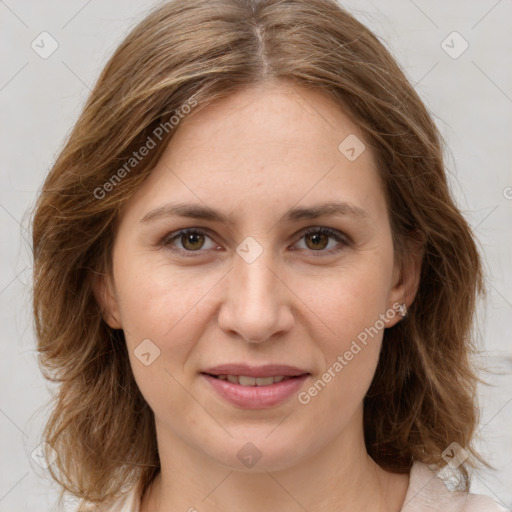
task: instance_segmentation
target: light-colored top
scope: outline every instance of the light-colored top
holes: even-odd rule
[[[450,491],[442,479],[425,464],[415,460],[411,469],[408,489],[401,512],[505,512],[507,511],[488,496],[471,494],[458,491]],[[101,507],[93,509],[99,512],[140,512],[140,498],[133,489],[108,507]]]

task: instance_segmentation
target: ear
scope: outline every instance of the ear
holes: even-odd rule
[[[402,317],[398,313],[398,305],[405,304],[408,309],[412,303],[416,295],[420,283],[422,264],[425,248],[425,236],[419,231],[412,232],[407,241],[403,256],[400,261],[395,260],[395,265],[393,273],[393,281],[392,288],[389,295],[388,310],[392,310],[396,312],[391,319],[386,322],[386,327],[391,327],[400,321]]]
[[[95,273],[93,276],[93,290],[95,298],[101,310],[104,321],[113,329],[122,329],[122,325],[120,319],[119,308],[112,279],[110,275]]]

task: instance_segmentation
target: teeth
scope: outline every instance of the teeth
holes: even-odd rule
[[[282,381],[289,377],[281,376],[273,376],[262,378],[258,378],[247,376],[223,375],[215,376],[220,380],[226,381],[244,386],[266,386],[274,384]]]
[[[256,383],[256,386],[266,386],[270,385],[274,383],[274,378],[272,377],[268,377],[264,378],[257,378],[255,379]],[[240,383],[243,385],[244,385],[242,382]]]
[[[253,377],[243,376],[239,376],[238,378],[239,382],[238,383],[243,386],[255,386],[258,379]]]

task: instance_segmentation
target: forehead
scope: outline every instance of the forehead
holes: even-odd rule
[[[180,122],[173,137],[154,170],[137,195],[139,207],[157,207],[176,197],[183,201],[201,202],[216,210],[228,209],[263,214],[267,209],[290,207],[298,203],[312,203],[347,200],[377,216],[383,215],[383,192],[371,149],[365,145],[363,133],[333,100],[320,91],[308,89],[294,84],[279,83],[245,89],[197,111],[193,111]],[[347,144],[357,152],[355,159],[346,157]]]
[[[338,157],[338,144],[349,135],[355,135],[362,140],[364,136],[358,127],[333,99],[317,89],[307,89],[302,86],[288,82],[275,82],[271,84],[261,84],[241,90],[196,112],[192,112],[179,126],[177,131],[169,146],[176,160],[185,152],[188,159],[194,151],[215,153],[218,159],[223,152],[230,161],[239,154],[243,159],[250,154],[258,162],[273,156],[283,157],[286,151],[291,156],[306,156],[310,159],[319,158],[318,150]]]

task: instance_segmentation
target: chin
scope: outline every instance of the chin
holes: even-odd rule
[[[281,436],[272,440],[268,437],[269,430],[265,428],[265,432],[258,435],[241,435],[229,440],[229,445],[224,444],[223,448],[212,447],[202,450],[218,463],[234,471],[251,473],[274,472],[288,469],[298,464],[308,456],[299,449],[304,446],[311,446],[311,443],[304,442],[304,436]],[[285,437],[286,443],[282,442]]]

